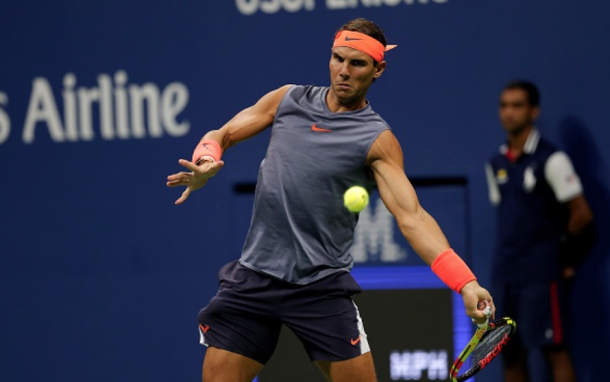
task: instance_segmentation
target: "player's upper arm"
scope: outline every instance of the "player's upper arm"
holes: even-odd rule
[[[415,251],[427,264],[431,264],[439,254],[450,247],[442,231],[434,219],[424,209],[420,204],[414,189],[404,172],[403,155],[399,143],[391,131],[387,130],[380,134],[370,149],[367,159],[367,164],[372,170],[376,181],[380,196],[386,206],[395,218],[402,233]]]
[[[545,178],[552,189],[556,198],[560,203],[564,203],[582,194],[582,186],[579,178],[575,171],[569,158],[566,154],[560,151],[557,151],[550,156],[547,161],[544,168]]]
[[[214,139],[221,143],[222,148],[226,149],[240,142],[248,139],[256,135],[261,132],[272,124],[281,101],[286,93],[292,85],[286,85],[268,93],[258,100],[254,105],[243,110],[236,115],[218,130],[211,131],[204,136],[208,138]]]
[[[386,130],[380,134],[371,147],[367,159],[367,165],[372,169],[381,198],[388,209],[395,217],[399,224],[406,219],[408,215],[416,214],[419,207],[419,202],[415,192],[410,182],[404,172],[403,154],[399,143],[396,138],[390,130]]]

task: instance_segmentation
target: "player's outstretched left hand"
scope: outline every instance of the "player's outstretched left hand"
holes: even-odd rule
[[[169,187],[186,186],[185,190],[182,194],[180,198],[175,201],[176,205],[183,203],[189,196],[192,192],[202,187],[207,183],[208,179],[214,176],[224,165],[223,161],[214,162],[210,161],[205,161],[198,166],[192,162],[180,158],[179,164],[190,170],[190,172],[181,172],[168,176],[166,185]]]
[[[495,308],[492,297],[488,291],[480,286],[477,281],[472,281],[464,286],[461,291],[461,292],[466,310],[466,314],[474,320],[478,324],[484,324],[490,317],[485,314],[485,311],[478,310],[477,308],[479,301],[487,301],[491,306],[491,318],[495,317]]]

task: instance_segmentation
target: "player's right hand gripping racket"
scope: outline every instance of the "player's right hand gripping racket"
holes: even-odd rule
[[[473,376],[487,366],[502,350],[507,344],[514,334],[516,330],[516,322],[506,316],[505,318],[478,324],[478,328],[472,338],[451,367],[450,374],[452,382],[461,382],[466,380]],[[477,307],[480,310],[488,309],[491,313],[491,306],[485,301],[480,301]]]

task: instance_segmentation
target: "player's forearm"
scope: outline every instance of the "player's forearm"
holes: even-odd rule
[[[398,222],[401,231],[403,235],[408,241],[411,246],[427,265],[431,265],[439,254],[448,249],[450,245],[440,227],[434,218],[429,215],[420,205],[415,212],[410,214]]]
[[[279,105],[283,97],[291,85],[287,85],[270,92],[265,95],[252,106],[242,110],[223,126],[219,129],[208,132],[203,139],[211,139],[217,141],[220,145],[223,151],[260,133],[272,124]]]
[[[273,115],[263,114],[259,113],[254,106],[243,110],[236,115],[218,130],[213,130],[206,133],[203,139],[211,139],[217,141],[221,146],[224,151],[233,146],[258,134],[271,125],[273,121]]]
[[[577,235],[581,233],[586,227],[590,225],[593,221],[594,216],[585,200],[584,205],[580,208],[571,211],[570,216],[568,223],[567,232],[571,235]]]
[[[248,134],[248,116],[247,114],[248,108],[239,113],[221,128],[217,130],[212,130],[206,133],[202,139],[210,139],[219,143],[223,151],[223,152],[241,141],[245,140],[255,134]]]
[[[424,261],[431,266],[432,271],[449,287],[453,290],[463,295],[469,291],[481,289],[476,280],[476,278],[468,266],[450,246],[440,227],[432,216],[431,216],[419,205],[417,216],[405,219],[399,224],[403,233],[413,248]]]

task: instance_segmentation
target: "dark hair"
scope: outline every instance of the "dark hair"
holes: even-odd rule
[[[540,94],[538,89],[536,85],[530,81],[524,80],[514,80],[505,85],[504,90],[508,90],[519,89],[524,91],[527,93],[528,101],[531,106],[540,106]]]
[[[353,20],[349,21],[340,28],[337,33],[344,30],[352,31],[362,33],[374,38],[383,44],[384,48],[387,44],[387,41],[381,28],[371,21],[363,18],[358,18]]]

